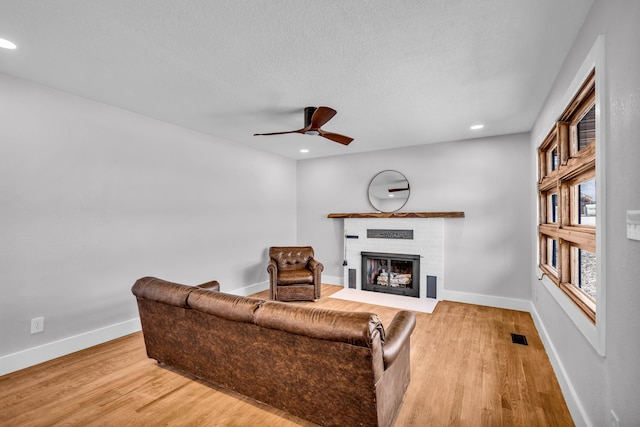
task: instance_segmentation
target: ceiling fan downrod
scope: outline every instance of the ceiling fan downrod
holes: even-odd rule
[[[317,109],[316,107],[305,107],[304,112],[304,127],[305,129],[310,127],[312,122],[312,118],[314,114]],[[319,135],[319,131],[315,130],[306,130],[303,134],[310,135]]]

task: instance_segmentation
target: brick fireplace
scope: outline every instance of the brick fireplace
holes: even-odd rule
[[[395,217],[387,218],[375,216],[354,218],[344,217],[345,247],[344,286],[362,290],[367,290],[366,278],[368,273],[363,270],[368,266],[363,267],[362,253],[368,253],[375,252],[387,255],[413,256],[417,263],[417,270],[411,272],[411,291],[415,292],[412,296],[427,298],[427,276],[437,279],[435,287],[442,288],[444,281],[444,218],[440,217],[432,218],[413,218]],[[389,293],[402,294],[407,294],[406,290],[400,291],[400,285],[388,287]],[[375,289],[368,290],[384,291],[383,287],[384,278],[379,284],[376,276]],[[437,296],[441,292],[437,288],[434,292]],[[407,281],[405,276],[398,281]],[[382,265],[381,262],[372,266]],[[391,262],[388,257],[386,263]],[[386,278],[388,285],[390,279]]]

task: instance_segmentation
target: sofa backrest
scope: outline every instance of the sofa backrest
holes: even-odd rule
[[[255,312],[254,321],[259,326],[318,339],[340,342],[363,347],[370,347],[376,335],[380,337],[380,341],[384,342],[384,330],[381,322],[377,315],[364,312],[343,312],[319,308],[296,306],[281,302],[270,301],[265,303]]]
[[[196,289],[195,287],[169,282],[164,280],[152,277],[145,277],[136,281],[132,288],[132,292],[136,297],[155,301],[174,306],[187,308],[187,298],[192,291]]]
[[[202,289],[197,289],[190,293],[187,300],[187,304],[190,308],[226,319],[236,321],[248,323],[254,323],[254,314],[265,301],[261,299],[233,295],[221,292],[214,292]]]
[[[370,347],[377,336],[383,344],[385,337],[383,325],[376,314],[364,312],[344,312],[333,310],[292,305],[285,303],[235,295],[174,283],[151,277],[146,277],[136,281],[131,291],[139,299],[157,302],[186,309],[192,309],[228,320],[255,324],[259,326],[313,338],[346,343],[363,347]]]

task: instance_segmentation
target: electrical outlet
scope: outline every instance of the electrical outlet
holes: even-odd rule
[[[31,334],[35,334],[44,332],[44,317],[39,317],[31,319]]]
[[[626,223],[627,227],[627,239],[640,240],[640,211],[626,211],[627,221]]]
[[[615,412],[611,409],[610,412],[610,416],[609,427],[619,427],[620,423],[619,419]]]

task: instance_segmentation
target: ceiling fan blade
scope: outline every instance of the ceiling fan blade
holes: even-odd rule
[[[307,128],[305,128],[301,129],[292,131],[276,132],[266,133],[257,133],[253,135],[255,136],[274,135],[288,134],[293,133],[304,133],[306,129]]]
[[[330,132],[320,131],[320,136],[331,140],[338,143],[345,145],[345,146],[350,144],[353,140],[353,138],[346,136]]]
[[[317,108],[313,114],[310,125],[310,129],[315,130],[327,123],[330,119],[334,117],[337,112],[331,108],[322,106]]]

